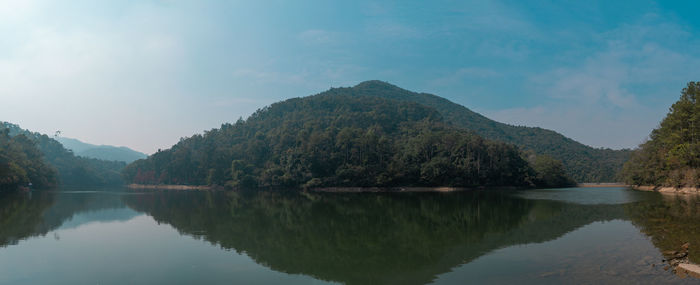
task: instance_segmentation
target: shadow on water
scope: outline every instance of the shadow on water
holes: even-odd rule
[[[158,194],[124,197],[127,205],[152,216],[160,223],[168,223],[184,234],[199,237],[224,248],[246,253],[257,262],[278,271],[309,275],[320,279],[353,284],[421,284],[429,282],[438,275],[496,249],[512,245],[548,241],[594,221],[618,219],[624,216],[623,208],[613,205],[578,205],[554,201],[521,199],[504,193],[493,193],[485,191],[450,193],[395,193],[391,194],[343,193],[294,193],[272,192],[242,193],[186,193],[164,192]]]
[[[667,260],[686,254],[690,262],[700,264],[700,195],[671,195],[654,193],[661,198],[625,205],[625,210],[633,224],[642,232],[651,238],[652,243],[663,253]],[[687,248],[682,247],[685,243]]]
[[[121,220],[127,220],[139,214],[124,205],[121,193],[116,193],[89,191],[63,191],[59,192],[39,191],[27,193],[19,192],[0,193],[0,247],[16,244],[21,240],[37,236],[44,236],[49,232],[59,228],[76,227],[82,224],[93,222],[103,222]]]
[[[470,191],[447,193],[312,193],[289,191],[213,192],[154,191],[134,194],[113,192],[107,193],[62,192],[6,193],[0,195],[0,246],[8,246],[33,236],[42,236],[55,229],[76,226],[91,222],[126,221],[144,212],[159,223],[170,225],[183,235],[189,235],[249,256],[256,262],[277,271],[293,274],[303,274],[324,280],[353,284],[421,284],[430,282],[438,276],[496,250],[516,245],[546,242],[598,221],[629,220],[651,239],[654,245],[662,251],[676,250],[685,242],[691,242],[690,259],[697,262],[700,232],[698,198],[661,197],[657,194],[626,191],[589,193],[593,201],[582,198],[580,191],[563,189],[526,192],[498,191]]]

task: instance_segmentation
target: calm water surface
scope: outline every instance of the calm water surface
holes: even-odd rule
[[[619,188],[569,188],[564,189],[517,191],[477,191],[446,193],[384,193],[204,192],[163,191],[139,192],[116,189],[92,189],[100,191],[67,191],[0,194],[0,284],[320,284],[331,283],[354,284],[482,284],[486,283],[505,284],[591,283],[600,284],[698,284],[700,279],[681,278],[665,268],[663,251],[678,250],[684,242],[691,242],[689,258],[700,263],[700,198],[693,196],[668,196]]]

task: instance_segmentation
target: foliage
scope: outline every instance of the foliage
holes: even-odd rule
[[[257,111],[249,118],[182,140],[170,149],[158,152],[147,159],[137,161],[127,166],[123,172],[126,180],[136,183],[155,184],[211,184],[238,187],[405,186],[532,186],[533,171],[516,147],[508,144],[486,140],[465,130],[452,127],[444,123],[440,114],[435,109],[415,103],[368,96],[333,94],[329,93],[302,98],[296,98],[277,103]]]
[[[432,94],[411,92],[385,82],[375,81],[363,82],[352,88],[332,88],[322,94],[338,94],[372,96],[391,99],[418,103],[438,110],[446,123],[469,130],[485,138],[516,145],[525,150],[533,151],[539,155],[548,155],[562,162],[567,174],[578,182],[609,182],[620,181],[619,173],[623,165],[629,158],[631,150],[615,150],[604,148],[593,148],[580,143],[553,131],[536,127],[514,126],[494,121],[463,106],[452,102],[446,99]]]
[[[539,186],[544,187],[549,187],[572,186],[576,184],[570,177],[568,177],[561,162],[548,155],[535,155],[533,154],[529,157],[529,161],[536,173],[534,183]]]
[[[18,126],[10,123],[0,122],[0,129],[6,129],[10,136],[25,138],[36,146],[42,155],[45,163],[55,168],[58,173],[58,182],[63,185],[80,186],[117,185],[123,183],[120,173],[121,169],[127,164],[123,162],[102,160],[75,156],[71,151],[64,148],[62,144],[46,135],[31,132],[22,129]],[[35,185],[34,179],[30,179]],[[56,185],[55,181],[52,185]]]
[[[37,147],[35,142],[23,135],[19,135],[12,137],[9,134],[9,129],[0,129],[0,189],[12,189],[21,186],[25,186],[31,183],[38,188],[48,188],[56,185],[56,171],[49,165],[44,162],[43,156]]]
[[[629,162],[625,164],[624,171],[626,183],[637,185],[651,185],[700,187],[700,125],[700,103],[697,99],[700,94],[700,82],[690,82],[682,91],[679,100],[672,105],[669,112],[657,129],[652,130],[649,140],[641,145],[633,154]]]

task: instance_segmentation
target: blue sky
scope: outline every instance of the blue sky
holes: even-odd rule
[[[0,118],[46,134],[59,130],[66,136],[97,144],[123,145],[148,153],[171,146],[181,138],[245,117],[262,106],[284,99],[315,94],[332,87],[351,86],[365,80],[380,79],[410,90],[437,94],[494,119],[511,124],[547,127],[594,147],[628,148],[637,146],[660,121],[688,81],[700,80],[700,20],[695,13],[700,7],[695,1],[322,1],[62,1],[0,0]]]

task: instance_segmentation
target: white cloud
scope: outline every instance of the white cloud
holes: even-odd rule
[[[530,92],[543,94],[544,101],[534,102],[534,107],[486,111],[488,115],[497,120],[517,125],[538,126],[558,131],[579,141],[593,146],[624,147],[634,147],[643,141],[652,129],[656,127],[686,82],[700,77],[700,72],[695,67],[700,65],[700,54],[696,51],[687,51],[687,47],[700,42],[690,39],[682,27],[666,23],[653,23],[643,22],[636,25],[626,24],[614,30],[597,34],[598,42],[603,48],[583,58],[530,77],[529,84]],[[684,43],[678,47],[673,45],[678,43]]]
[[[14,21],[19,20],[25,18],[30,14],[34,12],[36,8],[36,3],[32,0],[0,0],[0,19],[3,19],[3,21]]]

